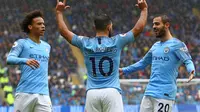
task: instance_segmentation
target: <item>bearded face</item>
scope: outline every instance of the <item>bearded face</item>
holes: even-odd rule
[[[156,38],[160,38],[164,37],[166,33],[166,29],[164,24],[163,23],[161,19],[161,17],[156,17],[158,18],[154,18],[153,23],[153,30],[156,37]]]
[[[160,38],[164,37],[165,33],[166,33],[165,28],[163,25],[161,28],[155,28],[153,29],[156,36],[156,38]]]

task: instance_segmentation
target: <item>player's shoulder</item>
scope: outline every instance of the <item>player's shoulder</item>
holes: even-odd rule
[[[27,38],[23,38],[25,39],[19,39],[15,41],[13,46],[15,46],[19,45],[23,46],[24,44],[27,40]]]
[[[172,43],[172,44],[176,46],[185,45],[184,42],[183,42],[180,40],[176,38],[173,38]]]
[[[151,46],[153,47],[158,46],[161,42],[162,41],[158,41],[156,42]]]
[[[25,39],[19,39],[14,42],[23,43],[27,41],[27,38],[23,38]]]
[[[76,35],[74,36],[80,39],[89,39],[94,37],[92,37],[84,36],[80,35]]]
[[[79,35],[75,35],[75,36],[77,39],[82,41],[83,42],[91,41],[94,37],[83,36]]]
[[[181,44],[184,43],[180,40],[176,38],[173,38],[172,40],[173,44]]]
[[[129,32],[118,34],[111,37],[112,38],[122,38],[128,36],[131,32],[130,30]]]
[[[180,40],[176,38],[173,38],[173,40],[171,46],[172,48],[177,49],[184,48],[185,50],[186,46],[185,43]]]

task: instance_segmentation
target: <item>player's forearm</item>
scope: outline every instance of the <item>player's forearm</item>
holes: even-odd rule
[[[143,70],[147,65],[148,64],[145,64],[143,60],[142,60],[138,62],[129,66],[125,67],[122,68],[123,73],[126,75],[131,74],[129,73],[135,72],[139,70]]]
[[[194,76],[195,74],[195,67],[193,62],[191,61],[193,60],[186,60],[184,63],[186,67],[188,73],[191,74],[192,71],[194,71]]]
[[[26,63],[28,59],[26,58],[21,58],[11,55],[10,54],[7,58],[7,61],[6,59],[7,64],[12,65],[26,64]]]
[[[57,11],[56,13],[56,17],[59,30],[61,34],[67,41],[71,43],[72,38],[73,34],[73,33],[70,32],[67,26],[64,21],[62,12]]]
[[[141,12],[140,17],[136,24],[132,30],[134,34],[134,37],[140,36],[139,35],[143,30],[146,24],[147,20],[148,13],[148,9],[146,8],[144,8]]]

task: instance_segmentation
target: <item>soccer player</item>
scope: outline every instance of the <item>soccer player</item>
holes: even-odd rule
[[[17,40],[12,47],[12,48],[7,58],[7,64],[12,65],[19,65],[20,67],[21,72],[21,76],[20,80],[16,89],[16,92],[14,104],[14,111],[17,112],[50,112],[52,111],[51,106],[51,101],[49,96],[48,81],[48,64],[50,53],[50,45],[44,41],[40,40],[40,37],[44,35],[45,30],[45,26],[42,12],[38,10],[35,10],[35,11],[28,13],[22,22],[21,27],[22,30],[26,33],[27,33],[27,37],[26,38]]]
[[[127,67],[122,68],[119,69],[120,73],[120,75],[124,74],[126,75],[130,73],[135,71],[144,69],[146,66],[151,64],[151,73],[150,80],[147,86],[141,103],[140,112],[170,112],[172,111],[172,107],[174,103],[175,98],[177,89],[176,83],[176,79],[178,74],[178,69],[181,64],[184,63],[190,76],[188,81],[190,81],[194,78],[195,72],[194,64],[193,63],[191,57],[185,44],[176,38],[174,38],[171,34],[169,29],[170,25],[170,21],[168,16],[164,15],[156,16],[153,20],[153,30],[156,36],[156,37],[160,39],[160,41],[156,42],[142,59],[138,62]]]
[[[96,36],[94,37],[78,36],[69,30],[65,23],[63,19],[63,13],[64,9],[71,7],[66,5],[66,0],[60,2],[57,0],[56,13],[57,22],[59,30],[62,36],[70,43],[75,46],[79,48],[84,56],[84,59],[87,70],[88,77],[86,91],[87,89],[85,111],[90,112],[123,112],[123,105],[122,101],[120,84],[119,79],[119,72],[120,54],[123,47],[129,43],[133,42],[138,36],[142,31],[146,24],[147,18],[147,4],[145,0],[138,0],[137,4],[141,11],[140,17],[133,29],[126,33],[117,35],[111,37],[112,27],[112,22],[109,16],[105,14],[100,15],[95,17],[94,22],[96,30]]]

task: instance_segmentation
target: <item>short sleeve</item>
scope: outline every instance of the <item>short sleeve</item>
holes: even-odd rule
[[[77,46],[75,47],[81,48],[83,43],[84,42],[82,42],[84,37],[82,36],[78,36],[74,34],[73,38],[72,39],[72,45]]]
[[[130,43],[134,41],[134,36],[132,31],[129,31],[129,32],[122,34],[116,35],[118,36],[117,39],[118,43],[117,41],[118,44],[121,48]]]

